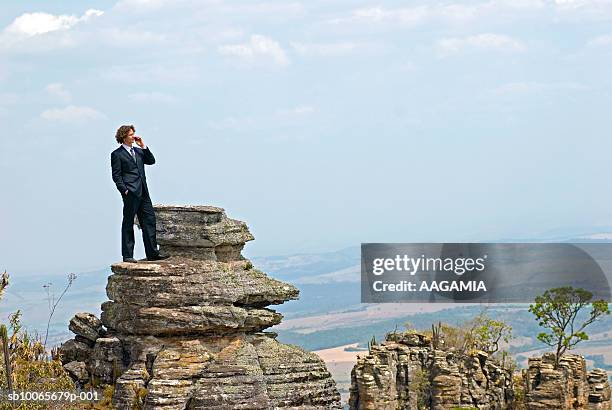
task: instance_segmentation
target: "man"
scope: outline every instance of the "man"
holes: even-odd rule
[[[133,223],[136,214],[141,227],[146,256],[148,261],[162,260],[169,257],[159,254],[156,238],[156,220],[146,181],[144,165],[151,165],[155,164],[155,158],[141,137],[135,135],[135,129],[133,125],[123,125],[116,131],[116,141],[121,145],[111,153],[112,178],[123,199],[122,244],[122,254],[124,262],[137,263],[133,257],[134,239]],[[141,148],[133,147],[134,141]]]

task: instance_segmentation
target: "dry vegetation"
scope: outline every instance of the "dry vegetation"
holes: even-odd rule
[[[0,357],[0,388],[5,391],[11,390],[16,391],[44,392],[49,391],[71,391],[75,389],[74,384],[55,354],[49,355],[38,334],[31,335],[20,325],[21,313],[18,311],[10,315],[8,324],[0,324],[0,331],[2,350]],[[0,409],[37,409],[60,408],[77,408],[73,405],[59,405],[50,407],[50,403],[40,402],[9,403],[4,396],[0,402]],[[0,299],[9,283],[9,276],[5,271],[0,278]]]

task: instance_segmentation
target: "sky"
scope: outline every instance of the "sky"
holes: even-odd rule
[[[120,259],[121,198],[110,176],[110,152],[117,147],[113,134],[121,124],[133,124],[158,161],[146,170],[153,203],[223,206],[230,217],[246,221],[256,239],[244,249],[247,256],[330,251],[367,242],[444,242],[527,236],[568,227],[612,226],[610,109],[612,101],[612,0],[416,1],[295,1],[153,0],[77,1],[4,1],[0,15],[0,270],[21,273],[82,271],[104,267]],[[135,257],[143,257],[139,230]]]

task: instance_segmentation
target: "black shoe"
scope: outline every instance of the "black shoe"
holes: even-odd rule
[[[124,256],[123,261],[123,262],[134,263],[138,263],[138,261],[136,259],[132,258],[125,258]]]
[[[147,261],[155,261],[168,259],[170,257],[169,255],[159,254],[150,258],[147,258]]]

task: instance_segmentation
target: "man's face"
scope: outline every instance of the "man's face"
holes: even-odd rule
[[[127,145],[132,145],[134,141],[134,137],[135,133],[134,130],[130,129],[127,136],[124,139],[124,143]]]

